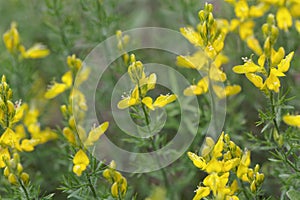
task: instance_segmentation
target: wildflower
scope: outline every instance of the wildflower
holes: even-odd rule
[[[89,161],[90,162],[88,157],[85,152],[81,149],[75,154],[75,155],[73,159],[73,163],[74,165],[73,167],[73,171],[77,176],[81,176],[82,173],[85,169],[86,171],[86,167],[89,165]]]
[[[148,91],[153,89],[155,88],[156,80],[157,79],[156,74],[153,73],[148,76],[145,75],[143,64],[141,61],[137,61],[135,60],[135,56],[133,53],[131,56],[131,63],[128,68],[128,73],[132,82],[136,85],[135,86],[133,90],[129,96],[125,97],[123,97],[123,99],[118,102],[117,107],[120,109],[125,109],[131,106],[142,105],[140,104],[147,106],[150,110],[154,110],[155,108],[159,108],[163,107],[172,102],[176,100],[176,95],[173,94],[161,95],[153,102],[152,98],[148,96],[146,96]]]
[[[111,161],[110,166],[109,164],[108,168],[103,171],[103,176],[108,182],[112,184],[111,187],[111,193],[113,197],[118,198],[120,195],[122,198],[125,197],[127,190],[127,181],[126,179],[120,172],[116,171],[116,163],[113,161]]]
[[[36,59],[45,57],[49,55],[50,51],[43,45],[39,43],[36,44],[27,50],[25,48],[21,43],[20,41],[20,37],[17,28],[17,24],[14,22],[12,22],[11,25],[10,30],[9,30],[3,34],[3,40],[7,49],[10,53],[15,54],[15,55],[19,53],[22,58],[29,59]]]
[[[4,33],[3,37],[4,43],[7,49],[10,53],[13,53],[18,50],[20,43],[20,39],[19,34],[17,28],[17,24],[14,22],[12,22],[11,25],[10,30]]]
[[[199,185],[195,195],[193,199],[196,200],[212,195],[216,199],[238,199],[237,194],[239,187],[237,179],[240,179],[245,182],[251,183],[250,188],[252,192],[255,192],[254,187],[257,188],[261,185],[264,179],[263,174],[259,173],[259,166],[257,165],[254,170],[248,167],[251,163],[250,156],[250,151],[246,151],[242,152],[239,147],[232,142],[228,134],[224,135],[223,132],[216,143],[209,137],[207,137],[204,147],[202,151],[201,156],[199,156],[191,152],[187,153],[189,158],[192,160],[194,165],[208,174],[203,181],[201,185]],[[234,180],[229,179],[231,174],[235,174],[237,178],[234,178]],[[252,174],[249,172],[253,172]]]
[[[228,21],[224,20],[215,20],[212,13],[213,7],[211,4],[206,4],[204,10],[200,10],[198,14],[200,22],[197,27],[197,31],[192,27],[185,27],[180,29],[181,34],[192,44],[197,47],[200,47],[202,51],[198,51],[190,56],[183,56],[181,55],[177,57],[176,63],[178,66],[195,69],[205,72],[207,74],[203,78],[199,80],[197,84],[194,84],[185,89],[183,93],[187,96],[197,95],[201,95],[207,93],[210,87],[214,89],[213,90],[220,99],[239,93],[241,89],[239,85],[227,86],[224,88],[218,85],[221,81],[221,83],[225,82],[227,78],[225,73],[221,70],[221,65],[228,62],[228,58],[221,53],[224,46],[224,41],[227,33],[229,29],[229,25]]]
[[[285,51],[283,47],[281,47],[276,51],[273,47],[277,37],[277,29],[274,25],[274,16],[269,14],[267,22],[262,26],[262,30],[266,38],[265,42],[265,46],[263,54],[261,54],[258,60],[258,64],[255,64],[252,59],[244,59],[244,65],[238,65],[233,67],[233,72],[240,74],[245,74],[248,80],[253,83],[256,87],[265,92],[272,91],[278,93],[281,85],[279,77],[285,76],[284,73],[288,71],[290,67],[290,63],[293,57],[294,53],[295,52],[291,52],[284,58]],[[270,65],[267,69],[265,65],[268,57],[270,61]]]

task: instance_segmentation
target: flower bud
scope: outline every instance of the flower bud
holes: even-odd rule
[[[21,177],[21,178],[25,185],[27,185],[29,182],[29,178],[30,178],[28,174],[24,172],[23,172],[20,177]]]
[[[204,10],[200,10],[198,14],[198,16],[200,20],[200,22],[204,22],[205,20],[205,11]]]
[[[17,165],[17,171],[19,175],[23,170],[23,166],[19,163]]]
[[[252,193],[256,192],[257,188],[256,189],[255,181],[252,181],[251,185],[250,183],[250,188],[251,192],[254,192]]]
[[[4,173],[3,172],[4,176],[8,177],[10,173],[9,169],[10,168],[6,167],[5,166]]]
[[[111,187],[111,193],[113,197],[118,197],[118,192],[119,194],[118,187],[118,183],[116,182],[115,181]]]
[[[12,173],[10,173],[8,177],[9,184],[10,183],[16,185],[18,183],[16,175]]]

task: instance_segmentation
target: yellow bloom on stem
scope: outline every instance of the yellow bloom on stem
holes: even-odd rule
[[[41,58],[48,56],[50,53],[49,49],[48,49],[43,45],[39,43],[37,44],[36,44],[24,52],[21,52],[23,57],[26,58],[34,59]]]
[[[73,171],[77,176],[81,176],[82,173],[85,169],[86,171],[86,167],[89,165],[89,161],[90,162],[88,157],[85,152],[81,149],[75,154],[75,155],[73,159],[73,163],[74,165],[73,167]]]
[[[4,43],[8,51],[12,53],[18,49],[20,43],[20,39],[19,34],[17,28],[17,24],[14,22],[12,22],[11,25],[10,30],[4,33],[3,38]]]
[[[10,160],[10,154],[8,148],[4,148],[0,147],[0,168],[4,168],[6,166],[5,162],[6,160]]]
[[[87,139],[84,141],[84,145],[86,146],[90,146],[94,144],[94,141],[95,143],[108,128],[109,124],[109,122],[105,122],[103,123],[97,127],[91,130],[88,135]]]
[[[129,97],[127,97],[123,98],[120,102],[119,100],[117,107],[120,109],[124,109],[134,105],[136,105],[140,103],[139,97],[139,93],[138,86],[136,85],[133,91]]]
[[[50,87],[46,92],[44,96],[46,97],[44,98],[50,99],[54,98],[65,91],[71,87],[73,82],[72,71],[68,71],[62,76],[61,81],[62,79],[62,83],[60,83],[54,82],[54,84],[50,86]]]
[[[201,46],[203,45],[203,41],[199,33],[194,30],[194,28],[190,27],[182,27],[184,28],[180,28],[180,31],[183,36],[192,44],[196,46]]]
[[[291,126],[295,126],[300,128],[300,115],[286,115],[283,117],[283,121],[287,124]]]

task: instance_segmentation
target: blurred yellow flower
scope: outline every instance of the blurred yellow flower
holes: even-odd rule
[[[283,121],[287,124],[291,126],[295,126],[300,128],[300,115],[286,115],[283,117]]]

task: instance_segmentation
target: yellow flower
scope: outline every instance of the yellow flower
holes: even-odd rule
[[[73,82],[72,71],[68,71],[62,76],[61,81],[62,79],[62,83],[60,83],[54,82],[54,83],[46,92],[44,96],[46,97],[44,98],[50,99],[54,98],[65,91],[66,90],[70,88]]]
[[[248,47],[256,53],[256,54],[260,56],[263,52],[258,40],[253,36],[249,36],[246,40]]]
[[[4,168],[6,166],[5,162],[6,160],[10,160],[10,154],[8,148],[4,148],[0,147],[0,168]]]
[[[50,52],[45,46],[39,43],[37,44],[36,44],[30,48],[26,51],[25,52],[21,52],[23,57],[25,58],[29,58],[33,59],[42,58],[48,56]]]
[[[88,157],[82,149],[80,149],[75,155],[73,159],[73,164],[74,164],[73,168],[73,172],[78,176],[82,176],[81,175],[84,170],[86,170],[86,168],[89,164],[89,162],[90,162]]]
[[[205,197],[209,195],[210,193],[210,188],[208,187],[198,187],[198,190],[197,188],[196,193],[193,199],[194,200],[200,200]]]
[[[10,30],[4,33],[3,38],[4,43],[8,51],[12,53],[18,49],[20,43],[20,39],[19,34],[17,28],[17,24],[14,22],[12,22],[11,25]]]
[[[207,76],[198,81],[197,85],[192,85],[190,86],[184,90],[184,95],[189,96],[196,95],[200,95],[206,93],[208,90],[208,78]]]
[[[184,28],[180,28],[180,31],[183,36],[192,44],[196,46],[203,46],[203,41],[199,33],[194,30],[194,28],[190,27],[182,27]]]
[[[140,103],[139,94],[138,86],[135,86],[134,90],[133,91],[129,97],[127,97],[123,98],[120,102],[119,100],[117,107],[120,109],[124,109],[134,105],[136,105]]]
[[[103,123],[97,127],[91,130],[88,135],[87,139],[84,141],[84,145],[86,146],[90,146],[94,144],[94,141],[95,143],[108,128],[109,124],[109,122],[105,122]]]
[[[177,56],[176,61],[176,65],[180,66],[181,67],[191,68],[194,69],[201,70],[205,64],[206,64],[207,60],[205,57],[205,53],[204,55],[203,51],[198,51],[191,56],[181,56],[183,55]]]
[[[288,27],[289,29],[292,25],[292,17],[289,11],[286,7],[280,7],[277,12],[276,17],[276,19],[278,24],[278,28],[283,30],[288,31]]]
[[[249,8],[247,2],[248,1],[245,1],[241,0],[243,1],[238,1],[235,5],[235,15],[243,21],[244,19],[248,18],[249,12]]]
[[[300,115],[286,115],[283,117],[283,121],[287,124],[291,126],[296,126],[300,128]]]

